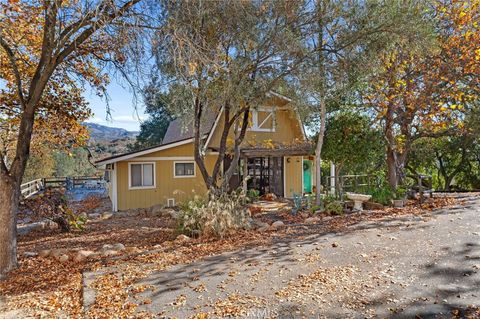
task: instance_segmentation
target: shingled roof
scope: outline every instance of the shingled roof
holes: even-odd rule
[[[187,118],[178,118],[172,121],[169,125],[165,135],[163,139],[162,144],[167,144],[182,140],[188,139],[194,137],[193,118]],[[216,119],[220,115],[220,111],[209,111],[207,110],[202,120],[201,125],[201,136],[209,134],[212,129]]]

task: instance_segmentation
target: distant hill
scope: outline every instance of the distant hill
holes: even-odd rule
[[[134,132],[128,131],[122,128],[110,127],[94,123],[86,122],[82,124],[89,129],[90,133],[90,141],[111,141],[119,139],[132,138],[134,139],[138,134],[138,132]]]
[[[128,151],[127,146],[134,143],[138,132],[128,131],[122,128],[110,127],[94,123],[87,123],[83,123],[89,130],[90,134],[89,147],[93,154],[95,159],[99,159],[118,154],[123,153]]]

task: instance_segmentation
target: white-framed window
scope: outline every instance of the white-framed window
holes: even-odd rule
[[[133,163],[129,163],[129,189],[142,189],[155,188],[156,183],[155,178],[155,162],[138,162]]]
[[[252,124],[249,130],[259,132],[275,132],[275,111],[270,109],[259,108],[258,110],[251,110],[251,118]]]
[[[196,175],[195,162],[193,161],[175,161],[174,164],[174,177],[177,178],[182,178],[195,177]]]

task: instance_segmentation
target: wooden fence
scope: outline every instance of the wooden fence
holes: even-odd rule
[[[21,185],[21,193],[24,199],[32,196],[38,193],[47,188],[66,188],[67,190],[71,190],[81,188],[96,188],[100,187],[103,183],[103,178],[95,176],[76,176],[72,177],[64,177],[44,178],[38,179],[25,183]]]

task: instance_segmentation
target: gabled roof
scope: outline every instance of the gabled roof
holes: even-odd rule
[[[193,118],[188,119],[182,118],[178,118],[169,123],[165,136],[164,136],[162,144],[170,143],[194,137],[193,124]],[[208,134],[211,132],[216,119],[220,112],[216,110],[207,109],[203,117],[201,125],[201,135]]]
[[[155,152],[174,147],[182,145],[187,144],[193,141],[193,137],[173,142],[154,146],[144,149],[116,155],[99,160],[94,163],[98,165],[102,165],[109,164],[128,159],[144,155]]]
[[[130,152],[109,157],[96,161],[95,164],[100,165],[109,164],[140,156],[193,142],[194,138],[193,127],[192,123],[193,119],[189,121],[185,121],[185,119],[177,118],[170,123],[163,140],[161,144],[137,151]],[[205,113],[205,116],[201,126],[201,135],[203,138],[207,138],[205,145],[206,147],[214,132],[223,109],[220,109],[216,111],[212,110]],[[273,96],[285,100],[288,104],[292,100],[285,96],[272,91],[267,94],[267,98]],[[304,127],[297,113],[297,117],[301,125],[302,132],[305,138],[306,138]]]

